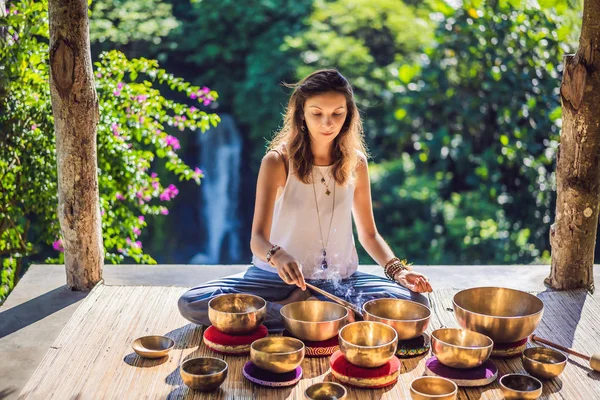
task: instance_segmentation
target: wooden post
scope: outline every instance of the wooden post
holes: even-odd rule
[[[49,12],[50,44],[50,87],[56,137],[58,176],[58,214],[65,253],[65,262],[67,277],[67,285],[74,290],[88,290],[101,280],[104,255],[100,218],[96,144],[97,126],[99,119],[98,97],[95,90],[90,49],[87,0],[50,0],[48,6]]]
[[[562,84],[560,88],[562,107],[562,129],[557,160],[556,178],[557,182],[557,200],[555,221],[550,230],[550,240],[552,251],[552,262],[550,276],[544,281],[552,288],[563,289],[586,288],[593,291],[594,287],[593,274],[593,265],[599,213],[600,189],[600,0],[585,0],[579,48],[577,54],[565,56]]]

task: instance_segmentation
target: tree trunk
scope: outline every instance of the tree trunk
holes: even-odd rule
[[[578,52],[565,57],[565,66],[560,90],[562,106],[562,129],[558,154],[556,175],[557,187],[556,219],[550,230],[550,241],[552,249],[552,263],[550,275],[545,282],[553,288],[560,289],[586,288],[590,290],[594,290],[593,272],[594,251],[598,224],[600,193],[600,6],[600,0],[585,0],[581,33]]]
[[[102,267],[104,260],[99,203],[96,144],[97,126],[99,119],[99,106],[94,84],[89,37],[89,28],[87,0],[50,0],[48,5],[49,11],[50,45],[50,87],[56,137],[58,176],[58,217],[60,222],[65,258],[67,277],[67,285],[74,290],[86,290],[91,288],[102,279]]]

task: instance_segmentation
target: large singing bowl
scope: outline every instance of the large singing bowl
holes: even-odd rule
[[[525,292],[513,289],[494,287],[479,287],[460,291],[453,297],[453,303],[456,319],[463,328],[481,333],[488,336],[496,343],[513,343],[528,337],[536,328],[541,320],[544,308],[543,302],[535,296]]]
[[[324,301],[302,301],[287,304],[283,306],[280,311],[284,326],[293,336],[303,340],[312,341],[322,341],[327,340],[337,335],[339,331],[348,321],[348,310],[344,307],[336,303]]]

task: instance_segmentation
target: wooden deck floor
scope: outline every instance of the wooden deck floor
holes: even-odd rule
[[[283,389],[267,389],[252,385],[242,376],[241,369],[248,358],[216,355],[202,344],[203,327],[192,325],[181,317],[177,309],[177,299],[185,289],[174,287],[101,286],[91,292],[69,321],[22,392],[20,399],[227,399],[302,399],[304,390],[313,383],[333,379],[329,371],[328,358],[312,359],[308,358],[303,361],[304,377],[295,387]],[[546,306],[544,317],[537,331],[539,335],[586,353],[600,352],[600,298],[581,292],[544,292],[538,294]],[[589,399],[600,398],[600,374],[592,371],[583,360],[572,358],[559,379],[544,382],[544,395],[540,398],[555,399]],[[191,391],[183,384],[179,374],[179,365],[187,358],[208,355],[224,358],[230,365],[228,378],[218,391],[208,394]],[[409,399],[409,385],[412,379],[423,375],[426,356],[402,361],[401,375],[396,385],[385,389],[371,390],[349,389],[349,399]],[[155,361],[140,359],[132,350],[130,344],[134,338],[150,334],[167,335],[175,340],[176,345],[167,358]],[[451,299],[456,290],[439,290],[430,295],[433,313],[429,331],[442,326],[458,327],[451,310]],[[484,388],[459,390],[459,399],[502,399],[498,383],[494,383]],[[506,361],[496,361],[501,375],[510,372],[524,372],[519,358]]]

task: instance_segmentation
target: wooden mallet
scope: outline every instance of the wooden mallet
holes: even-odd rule
[[[577,352],[569,348],[567,348],[549,341],[545,339],[541,338],[536,335],[532,334],[530,337],[531,341],[545,344],[563,351],[569,354],[579,357],[588,361],[591,368],[595,371],[600,372],[600,353],[593,354],[591,357],[587,355]]]

